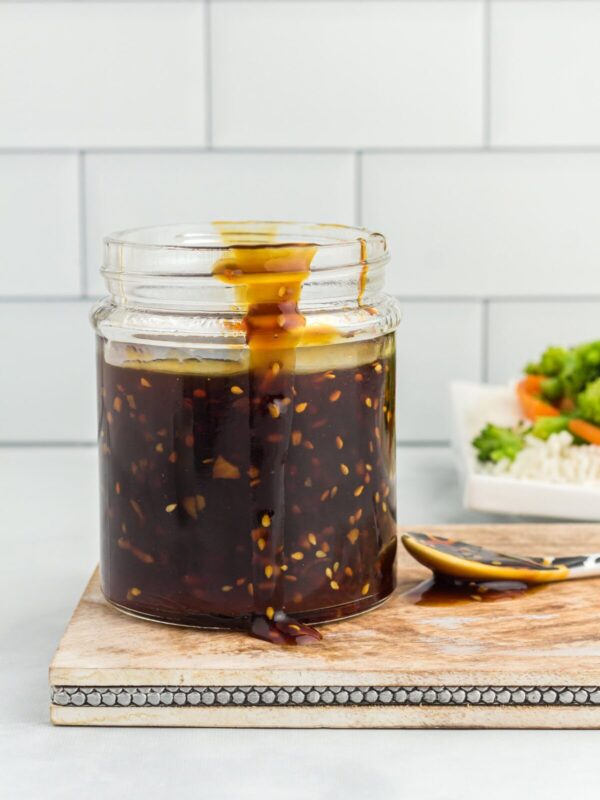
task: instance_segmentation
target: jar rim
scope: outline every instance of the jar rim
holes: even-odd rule
[[[262,248],[278,250],[291,247],[316,247],[316,254],[312,261],[311,272],[374,263],[390,259],[386,238],[381,234],[362,227],[330,223],[306,223],[289,221],[233,220],[140,227],[118,231],[104,237],[104,253],[103,274],[130,272],[138,274],[173,276],[177,274],[188,275],[211,275],[214,264],[229,252]]]

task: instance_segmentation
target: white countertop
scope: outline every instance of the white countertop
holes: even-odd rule
[[[9,800],[56,800],[115,798],[229,798],[362,798],[396,797],[431,800],[510,800],[524,798],[597,798],[600,784],[600,731],[428,731],[226,730],[55,728],[49,724],[47,668],[58,640],[97,559],[97,499],[94,448],[5,448],[0,448],[0,599],[2,606],[0,629],[0,796]],[[499,517],[472,514],[462,509],[450,452],[444,448],[402,448],[399,453],[399,514],[402,524],[498,521]]]

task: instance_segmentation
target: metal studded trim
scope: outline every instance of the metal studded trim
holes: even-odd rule
[[[163,708],[175,706],[183,707],[282,706],[448,706],[600,706],[600,686],[569,687],[565,686],[404,686],[211,686],[78,687],[68,686],[51,687],[51,702],[58,706],[97,707],[130,706]]]

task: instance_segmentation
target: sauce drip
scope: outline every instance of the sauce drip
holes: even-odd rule
[[[367,243],[365,239],[361,238],[360,240],[360,255],[361,269],[359,277],[359,287],[357,301],[360,306],[362,304],[367,282],[368,271],[367,248]]]
[[[292,428],[296,349],[300,341],[325,344],[333,338],[333,331],[321,328],[307,336],[306,321],[299,309],[301,286],[308,276],[317,247],[309,244],[274,245],[267,240],[276,238],[274,232],[263,235],[267,242],[229,248],[227,257],[216,263],[213,272],[222,280],[237,287],[238,302],[246,309],[243,325],[250,353],[249,398],[250,465],[261,465],[262,480],[251,483],[252,531],[254,544],[252,558],[253,610],[250,631],[253,636],[273,643],[292,645],[310,644],[323,638],[318,631],[289,617],[283,607],[285,534],[285,463],[291,440]],[[275,416],[283,417],[279,439],[267,454],[262,445],[268,433],[268,421]],[[233,235],[221,230],[224,241],[232,241]]]
[[[514,599],[521,596],[525,593],[542,588],[520,581],[489,581],[477,582],[452,578],[439,574],[434,575],[406,592],[403,596],[404,600],[414,605],[438,607],[475,602],[491,602]]]

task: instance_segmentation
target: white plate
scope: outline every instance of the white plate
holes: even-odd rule
[[[509,387],[458,382],[451,385],[453,420],[453,444],[464,489],[463,499],[466,508],[489,512],[580,520],[600,520],[600,488],[556,484],[540,481],[522,480],[501,476],[482,475],[476,471],[477,459],[471,444],[472,440],[487,422],[508,426],[516,424],[522,417],[513,389]]]

